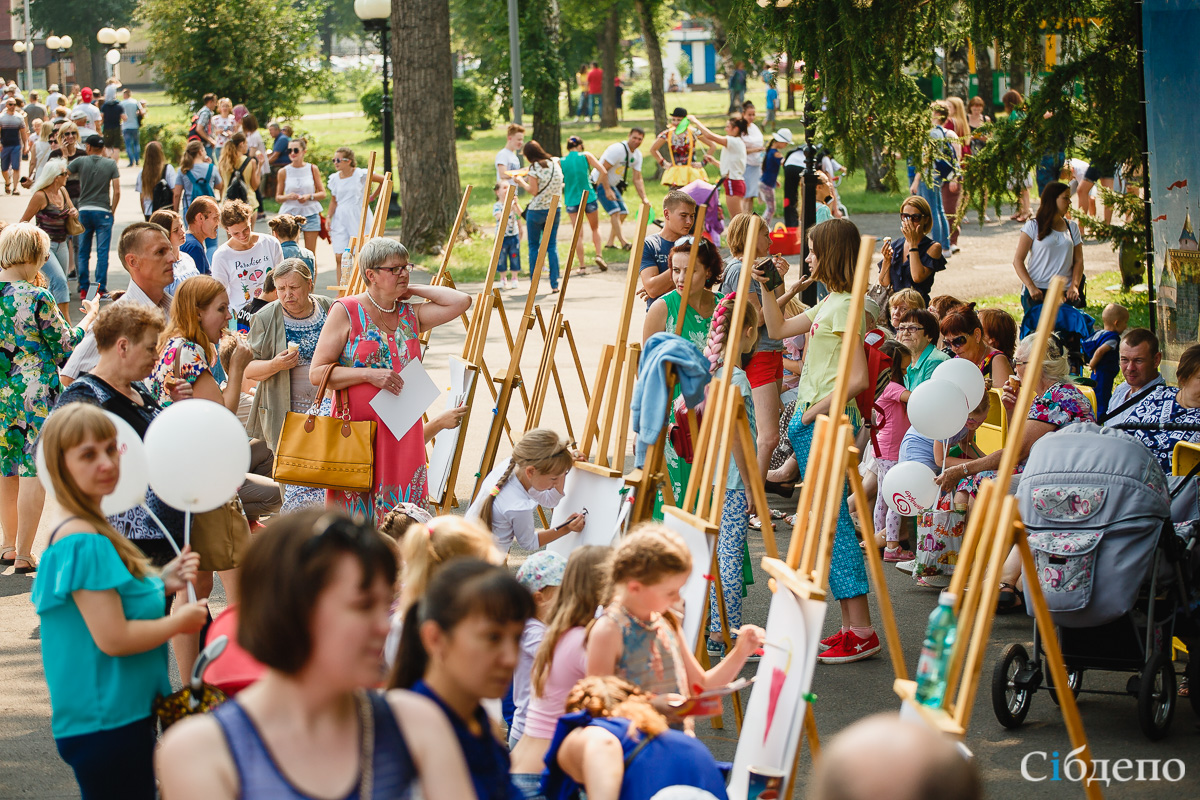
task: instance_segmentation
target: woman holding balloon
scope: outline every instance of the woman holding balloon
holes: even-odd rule
[[[38,577],[33,584],[32,600],[40,619],[43,663],[51,700],[52,730],[61,758],[72,767],[84,798],[137,798],[152,800],[157,796],[152,762],[157,728],[150,707],[156,695],[171,693],[166,642],[175,634],[196,634],[208,618],[204,601],[181,605],[174,614],[164,616],[166,593],[178,590],[195,577],[199,556],[186,551],[156,573],[136,546],[118,534],[106,520],[100,504],[118,485],[121,468],[116,427],[104,410],[76,402],[52,414],[41,431],[49,478],[60,507]]]

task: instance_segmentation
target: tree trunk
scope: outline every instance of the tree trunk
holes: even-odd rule
[[[321,59],[326,66],[331,62],[333,38],[334,34],[333,27],[332,10],[331,6],[327,5],[321,19],[320,25],[319,36],[321,43]]]
[[[887,184],[889,176],[893,169],[894,163],[892,157],[885,155],[883,145],[878,135],[870,135],[869,140],[869,147],[865,142],[860,145],[860,160],[862,164],[866,180],[866,192],[885,193],[889,191]]]
[[[984,113],[989,116],[993,114],[995,107],[995,91],[992,58],[988,49],[988,44],[986,40],[980,39],[974,42],[976,73],[979,96],[984,100]]]
[[[427,252],[442,244],[453,226],[460,199],[460,188],[453,115],[453,65],[451,56],[449,0],[423,0],[419,2],[396,2],[392,4],[391,25],[392,31],[391,54],[395,78],[393,108],[394,114],[397,193],[403,210],[401,239],[413,252]]]
[[[559,8],[557,0],[527,4],[528,12],[522,25],[522,52],[536,57],[525,61],[529,68],[523,69],[523,97],[527,98],[532,119],[532,136],[549,155],[561,156],[561,134],[559,110],[560,91],[564,69],[559,46]]]
[[[793,84],[795,69],[795,62],[793,54],[789,52],[788,57],[788,63],[786,73],[787,95],[786,110],[795,112],[795,94]]]
[[[658,0],[635,0],[635,5],[638,16],[649,65],[651,97],[655,128],[656,133],[666,129],[668,122],[664,89],[665,81],[662,64],[662,53],[658,31],[655,25],[655,12]]]
[[[77,72],[75,82],[83,86],[89,86],[93,88],[103,85],[107,75],[105,55],[106,51],[103,47],[88,47],[88,58],[86,62],[89,74],[82,75]]]
[[[945,68],[945,97],[958,96],[966,105],[969,100],[969,73],[967,41],[963,40],[952,44],[946,49]]]
[[[603,75],[601,128],[609,128],[616,127],[618,123],[614,78],[617,74],[618,64],[617,52],[619,43],[621,16],[618,3],[614,3],[600,34],[601,63]]]
[[[1026,66],[1026,49],[1024,40],[1018,39],[1012,43],[1009,49],[1007,64],[1009,76],[1009,87],[1018,91],[1024,99],[1026,93],[1025,88]]]

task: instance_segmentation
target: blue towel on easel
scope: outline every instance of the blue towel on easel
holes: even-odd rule
[[[672,401],[667,389],[664,365],[668,363],[673,366],[684,400],[689,407],[695,407],[703,398],[705,388],[711,379],[708,361],[699,348],[689,341],[673,334],[663,332],[652,335],[644,344],[631,406],[631,424],[635,435],[635,467],[643,466],[648,448],[662,435]]]

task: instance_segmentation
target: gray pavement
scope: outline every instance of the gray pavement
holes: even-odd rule
[[[36,616],[29,601],[30,578],[9,572],[0,575],[0,797],[59,798],[79,797],[70,772],[57,755],[49,728],[49,704],[41,667]],[[1011,733],[1000,727],[992,714],[988,686],[995,653],[1006,643],[1031,640],[1031,623],[1024,617],[999,617],[990,640],[991,647],[966,741],[978,758],[988,795],[1042,798],[1065,790],[1062,781],[1026,782],[1020,775],[1021,760],[1030,750],[1066,753],[1071,749],[1061,718],[1045,693],[1037,693],[1026,726]],[[1139,733],[1132,698],[1084,696],[1080,706],[1096,758],[1180,758],[1188,769],[1182,783],[1127,783],[1107,789],[1112,797],[1200,797],[1200,740],[1192,710],[1181,702],[1170,737],[1152,744]],[[875,712],[898,708],[890,662],[883,654],[862,663],[817,668],[814,686],[816,722],[823,740],[857,719]],[[937,290],[968,299],[1017,289],[1010,265],[1019,225],[993,222],[980,230],[971,222],[960,241],[963,250],[937,279]],[[590,382],[602,345],[614,339],[625,265],[618,265],[611,273],[572,279],[564,307]],[[914,671],[927,616],[936,603],[936,592],[921,588],[890,566],[885,570],[909,672]],[[448,385],[447,356],[462,353],[463,327],[453,323],[435,331],[425,363],[439,385]],[[479,401],[468,425],[459,497],[468,497],[491,415]],[[566,380],[565,396],[572,424],[581,427],[585,406],[568,354],[559,349],[559,363]],[[732,760],[736,741],[731,714],[720,732],[702,723],[698,731],[719,758]],[[498,319],[493,320],[484,354],[494,376],[503,374],[510,355]],[[764,623],[769,594],[761,573],[743,605],[746,622]],[[123,196],[117,218],[118,228],[141,218],[132,187],[135,172],[122,169]],[[1085,261],[1089,274],[1115,269],[1116,261],[1107,245],[1085,244]],[[865,233],[897,236],[897,219],[892,215],[864,215],[853,219]],[[520,364],[531,381],[536,371],[541,344],[535,328]],[[0,198],[0,219],[19,219],[28,195]],[[1126,677],[1087,673],[1086,687],[1121,690]],[[525,295],[508,291],[504,299],[510,326],[517,324]],[[561,406],[548,402],[543,424],[566,431]],[[124,288],[128,277],[116,266],[115,234],[109,290]],[[322,271],[333,266],[333,255],[324,243],[317,249]],[[630,339],[640,340],[642,304],[636,304]],[[755,563],[764,555],[761,538],[752,536],[751,549]],[[802,785],[811,770],[811,756],[805,749],[800,772]],[[825,624],[826,635],[838,626],[836,609],[831,609]],[[510,414],[515,427],[524,421],[519,400]],[[549,311],[555,296],[540,294],[537,302]],[[790,531],[779,531],[779,547],[786,551]],[[35,551],[43,550],[48,531],[42,529]],[[864,754],[863,759],[889,759],[885,752]],[[775,499],[772,505],[791,512],[788,502]],[[215,609],[224,605],[219,590],[212,599]],[[872,612],[878,622],[878,609],[872,597]],[[1076,785],[1064,791],[1080,792]]]

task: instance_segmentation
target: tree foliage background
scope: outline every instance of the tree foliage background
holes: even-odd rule
[[[89,0],[83,3],[76,0],[30,0],[30,18],[33,29],[61,35],[70,35],[73,40],[73,51],[77,58],[81,49],[88,54],[94,84],[103,82],[106,46],[100,44],[96,38],[97,31],[106,26],[120,27],[132,24],[138,0]]]
[[[137,16],[146,29],[148,42],[147,61],[158,72],[174,101],[194,107],[206,92],[238,99],[264,121],[273,117],[295,115],[300,101],[317,70],[315,44],[321,5],[299,5],[283,0],[207,0],[201,3],[182,3],[177,0],[142,0]],[[264,20],[287,20],[285,25],[262,24]]]

